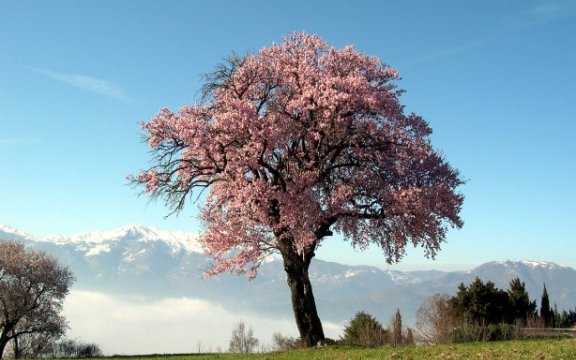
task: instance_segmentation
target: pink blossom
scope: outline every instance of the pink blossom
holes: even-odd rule
[[[297,33],[246,58],[213,93],[213,99],[209,104],[186,106],[176,113],[164,109],[143,127],[147,133],[149,146],[155,151],[153,168],[135,177],[133,181],[145,185],[146,191],[164,198],[177,212],[195,191],[207,189],[208,195],[201,217],[206,227],[202,239],[207,253],[216,260],[211,275],[226,271],[241,273],[247,271],[253,276],[261,261],[272,252],[293,252],[302,256],[312,254],[332,231],[339,231],[354,246],[364,249],[373,244],[382,248],[388,262],[401,260],[408,244],[424,247],[430,257],[435,255],[444,239],[448,226],[462,226],[459,213],[464,197],[455,191],[462,183],[458,174],[430,144],[431,129],[420,116],[404,113],[399,100],[402,91],[395,87],[399,72],[375,58],[360,53],[350,46],[339,49],[331,48],[319,36]]]

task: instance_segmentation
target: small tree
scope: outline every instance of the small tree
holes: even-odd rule
[[[549,298],[546,286],[544,283],[544,287],[541,299],[540,314],[540,316],[543,322],[545,327],[549,327],[553,326],[554,320],[554,315],[552,310],[550,306]]]
[[[466,286],[462,283],[458,288],[458,292],[451,300],[455,313],[457,318],[467,324],[474,324],[480,326],[486,326],[489,324],[496,324],[506,322],[509,317],[510,309],[510,303],[506,292],[497,288],[493,282],[489,281],[485,283],[480,279],[477,276],[470,285]]]
[[[229,346],[229,352],[236,353],[252,353],[257,347],[259,343],[258,339],[254,337],[252,328],[247,329],[245,323],[242,321],[240,321],[233,330]]]
[[[67,324],[61,313],[64,298],[69,292],[69,288],[74,280],[74,277],[68,268],[58,263],[55,258],[45,253],[26,249],[23,244],[13,241],[0,241],[0,359],[9,342],[14,342],[14,354],[17,358],[20,352],[18,340],[22,336],[27,336],[26,340],[41,339],[56,339],[62,336],[65,332]],[[32,348],[36,345],[27,343],[27,348]]]
[[[568,310],[570,311],[563,310],[559,315],[558,327],[565,328],[570,328],[575,326],[576,324],[576,309],[572,310]]]
[[[510,303],[510,322],[525,327],[527,323],[528,318],[536,313],[536,301],[530,301],[529,296],[525,288],[525,284],[517,277],[510,281],[508,296]]]
[[[410,346],[415,345],[415,339],[413,331],[411,327],[408,327],[406,330],[406,334],[404,340],[404,344]]]
[[[386,342],[386,332],[382,325],[371,315],[362,311],[359,311],[344,329],[344,333],[341,339],[347,344],[365,346],[383,346]]]
[[[402,319],[399,308],[395,314],[390,321],[390,324],[388,329],[389,341],[390,345],[395,346],[399,346],[403,344],[403,330]]]
[[[423,343],[438,344],[452,342],[453,331],[455,326],[455,320],[452,307],[448,295],[435,294],[426,300],[426,302],[419,308],[417,313],[416,332],[418,341]]]

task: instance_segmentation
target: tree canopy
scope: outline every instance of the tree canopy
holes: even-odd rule
[[[553,326],[554,322],[554,313],[550,306],[549,296],[547,290],[546,286],[544,283],[543,292],[541,298],[540,312],[540,316],[543,321],[545,326],[548,327]]]
[[[530,301],[528,294],[525,289],[525,284],[517,277],[511,280],[507,291],[497,288],[493,282],[489,281],[485,283],[480,279],[477,276],[472,283],[467,286],[462,283],[459,285],[457,294],[450,300],[456,316],[460,319],[472,324],[483,325],[504,323],[513,324],[519,321],[521,325],[525,325],[528,318],[535,316],[536,305],[534,301]]]
[[[35,336],[44,341],[48,338],[58,338],[64,334],[67,324],[61,313],[63,300],[68,293],[74,277],[68,268],[58,263],[55,258],[45,253],[26,249],[22,243],[11,241],[0,241],[0,359],[9,341],[15,341],[15,351],[18,352],[17,342],[20,336]]]
[[[204,87],[206,102],[183,107],[176,113],[164,108],[149,122],[143,124],[153,154],[153,166],[132,178],[154,197],[163,198],[173,211],[181,210],[189,197],[209,189],[201,215],[205,229],[202,238],[207,253],[216,260],[210,275],[225,271],[255,275],[260,262],[272,252],[280,252],[284,261],[297,320],[314,319],[315,325],[299,324],[300,333],[314,330],[317,335],[306,340],[309,346],[324,338],[317,316],[307,272],[310,262],[323,239],[337,231],[355,246],[365,250],[371,243],[381,247],[387,262],[400,261],[408,243],[423,246],[427,256],[433,257],[439,249],[450,226],[463,226],[459,214],[464,197],[455,190],[463,183],[458,174],[430,144],[431,127],[420,116],[405,113],[399,99],[402,92],[395,84],[399,72],[375,58],[360,53],[350,46],[335,50],[318,36],[295,33],[276,44],[244,57],[235,57],[208,76]]]
[[[314,250],[334,228],[362,249],[373,243],[382,246],[389,262],[400,260],[408,241],[424,246],[429,255],[434,255],[445,237],[446,223],[461,227],[462,222],[458,215],[464,197],[454,191],[462,183],[457,173],[430,144],[431,129],[421,117],[413,114],[405,115],[399,101],[400,90],[392,82],[398,78],[398,72],[374,58],[364,55],[349,47],[338,50],[331,48],[318,36],[295,34],[277,44],[229,64],[229,68],[219,71],[210,104],[185,106],[176,114],[165,108],[143,127],[148,133],[148,143],[156,153],[155,166],[135,177],[151,194],[162,197],[176,210],[181,208],[194,189],[211,187],[202,217],[206,225],[203,240],[210,254],[218,261],[214,273],[226,270],[244,271],[246,265],[257,265],[271,251],[289,247],[301,254]]]
[[[362,311],[356,313],[353,319],[345,326],[343,335],[341,338],[344,343],[353,345],[370,346],[381,346],[386,343],[388,335],[381,323],[371,315]]]
[[[254,336],[252,328],[247,328],[246,324],[242,321],[240,321],[233,330],[229,345],[229,352],[236,353],[251,353],[255,351],[257,346],[258,346],[259,340]]]

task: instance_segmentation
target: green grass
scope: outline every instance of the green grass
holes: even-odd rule
[[[135,357],[124,358],[135,360],[141,359],[152,360],[156,359],[167,360],[201,360],[220,359],[225,360],[229,359],[264,360],[292,360],[301,359],[324,360],[369,360],[373,359],[394,360],[400,359],[423,360],[444,359],[448,360],[463,359],[477,359],[481,360],[494,359],[518,359],[559,360],[576,359],[576,339],[543,339],[539,340],[507,341],[428,346],[393,348],[386,347],[373,349],[367,348],[343,347],[344,346],[307,349],[288,352],[244,355],[234,354],[169,355],[165,356]],[[122,357],[116,357],[112,359],[122,359]]]

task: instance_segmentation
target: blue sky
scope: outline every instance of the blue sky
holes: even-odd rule
[[[392,269],[458,269],[497,259],[549,260],[576,268],[574,224],[576,216],[576,144],[574,140],[576,107],[576,0],[479,1],[464,0],[442,1],[152,1],[134,0],[62,1],[0,0],[0,222],[39,236],[112,229],[129,223],[141,223],[169,230],[200,231],[193,203],[180,216],[163,219],[168,211],[160,204],[150,203],[127,185],[125,176],[147,166],[148,155],[139,126],[165,105],[173,110],[197,100],[202,77],[231,52],[253,52],[297,30],[318,34],[335,47],[353,44],[362,52],[373,55],[399,70],[406,108],[423,116],[434,130],[433,142],[469,182],[460,190],[466,197],[463,211],[464,229],[448,233],[448,241],[434,263],[423,258],[419,250],[409,250],[409,255]],[[356,264],[386,266],[378,248],[362,253],[333,237],[317,252],[320,258]]]

